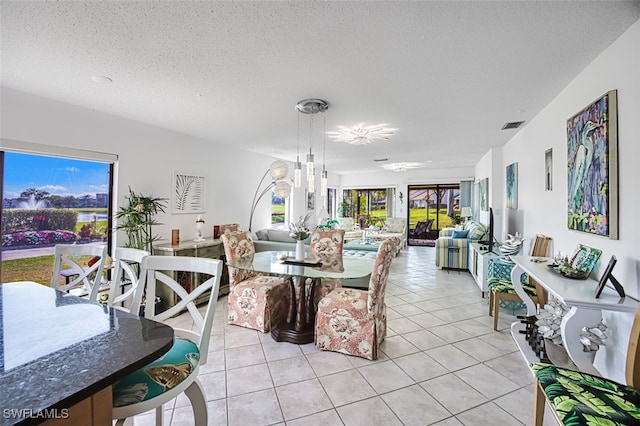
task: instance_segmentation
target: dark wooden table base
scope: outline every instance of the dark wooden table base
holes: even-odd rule
[[[316,279],[311,282],[309,294],[306,291],[306,278],[302,277],[293,277],[290,286],[290,304],[287,319],[272,329],[271,334],[274,340],[280,342],[287,342],[297,344],[306,344],[314,341],[315,311],[314,297],[319,280]],[[296,297],[295,287],[299,287],[299,292],[298,297]]]

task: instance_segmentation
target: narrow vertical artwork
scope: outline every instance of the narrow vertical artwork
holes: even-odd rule
[[[489,206],[488,205],[488,178],[484,178],[486,179],[482,179],[479,183],[479,192],[480,210],[483,211],[488,211]]]
[[[617,91],[611,90],[578,113],[567,120],[568,178],[568,229],[575,230],[608,237],[612,239],[618,239],[618,181],[617,158]]]
[[[518,208],[518,163],[512,163],[506,167],[506,208],[514,209]]]
[[[545,151],[545,161],[544,165],[545,169],[545,191],[553,191],[553,177],[552,173],[553,167],[553,159],[552,150],[551,148]]]

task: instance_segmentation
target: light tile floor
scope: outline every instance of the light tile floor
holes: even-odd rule
[[[533,376],[510,336],[509,325],[516,319],[505,311],[500,313],[499,332],[493,330],[487,301],[468,272],[439,270],[435,266],[435,248],[410,246],[394,258],[387,286],[388,336],[382,344],[379,359],[372,361],[331,352],[318,351],[312,343],[302,346],[274,342],[269,334],[226,324],[226,297],[218,301],[209,351],[209,361],[200,371],[200,380],[207,394],[210,425],[323,425],[533,425]],[[189,400],[183,395],[164,407],[165,424],[173,426],[194,424]],[[134,418],[135,425],[153,424],[152,412]],[[547,411],[544,425],[558,425],[552,415]]]

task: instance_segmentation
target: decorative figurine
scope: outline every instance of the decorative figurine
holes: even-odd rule
[[[196,242],[200,242],[205,241],[202,234],[202,228],[205,222],[201,215],[198,215],[196,221],[196,231],[194,241]]]

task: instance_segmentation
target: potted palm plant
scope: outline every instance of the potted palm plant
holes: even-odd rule
[[[167,198],[149,197],[141,194],[137,194],[129,187],[128,205],[120,207],[119,211],[115,214],[115,218],[122,221],[114,229],[124,231],[128,238],[128,242],[123,246],[145,250],[152,253],[152,243],[161,237],[152,234],[152,226],[162,224],[155,220],[154,216],[160,212],[165,212]]]

